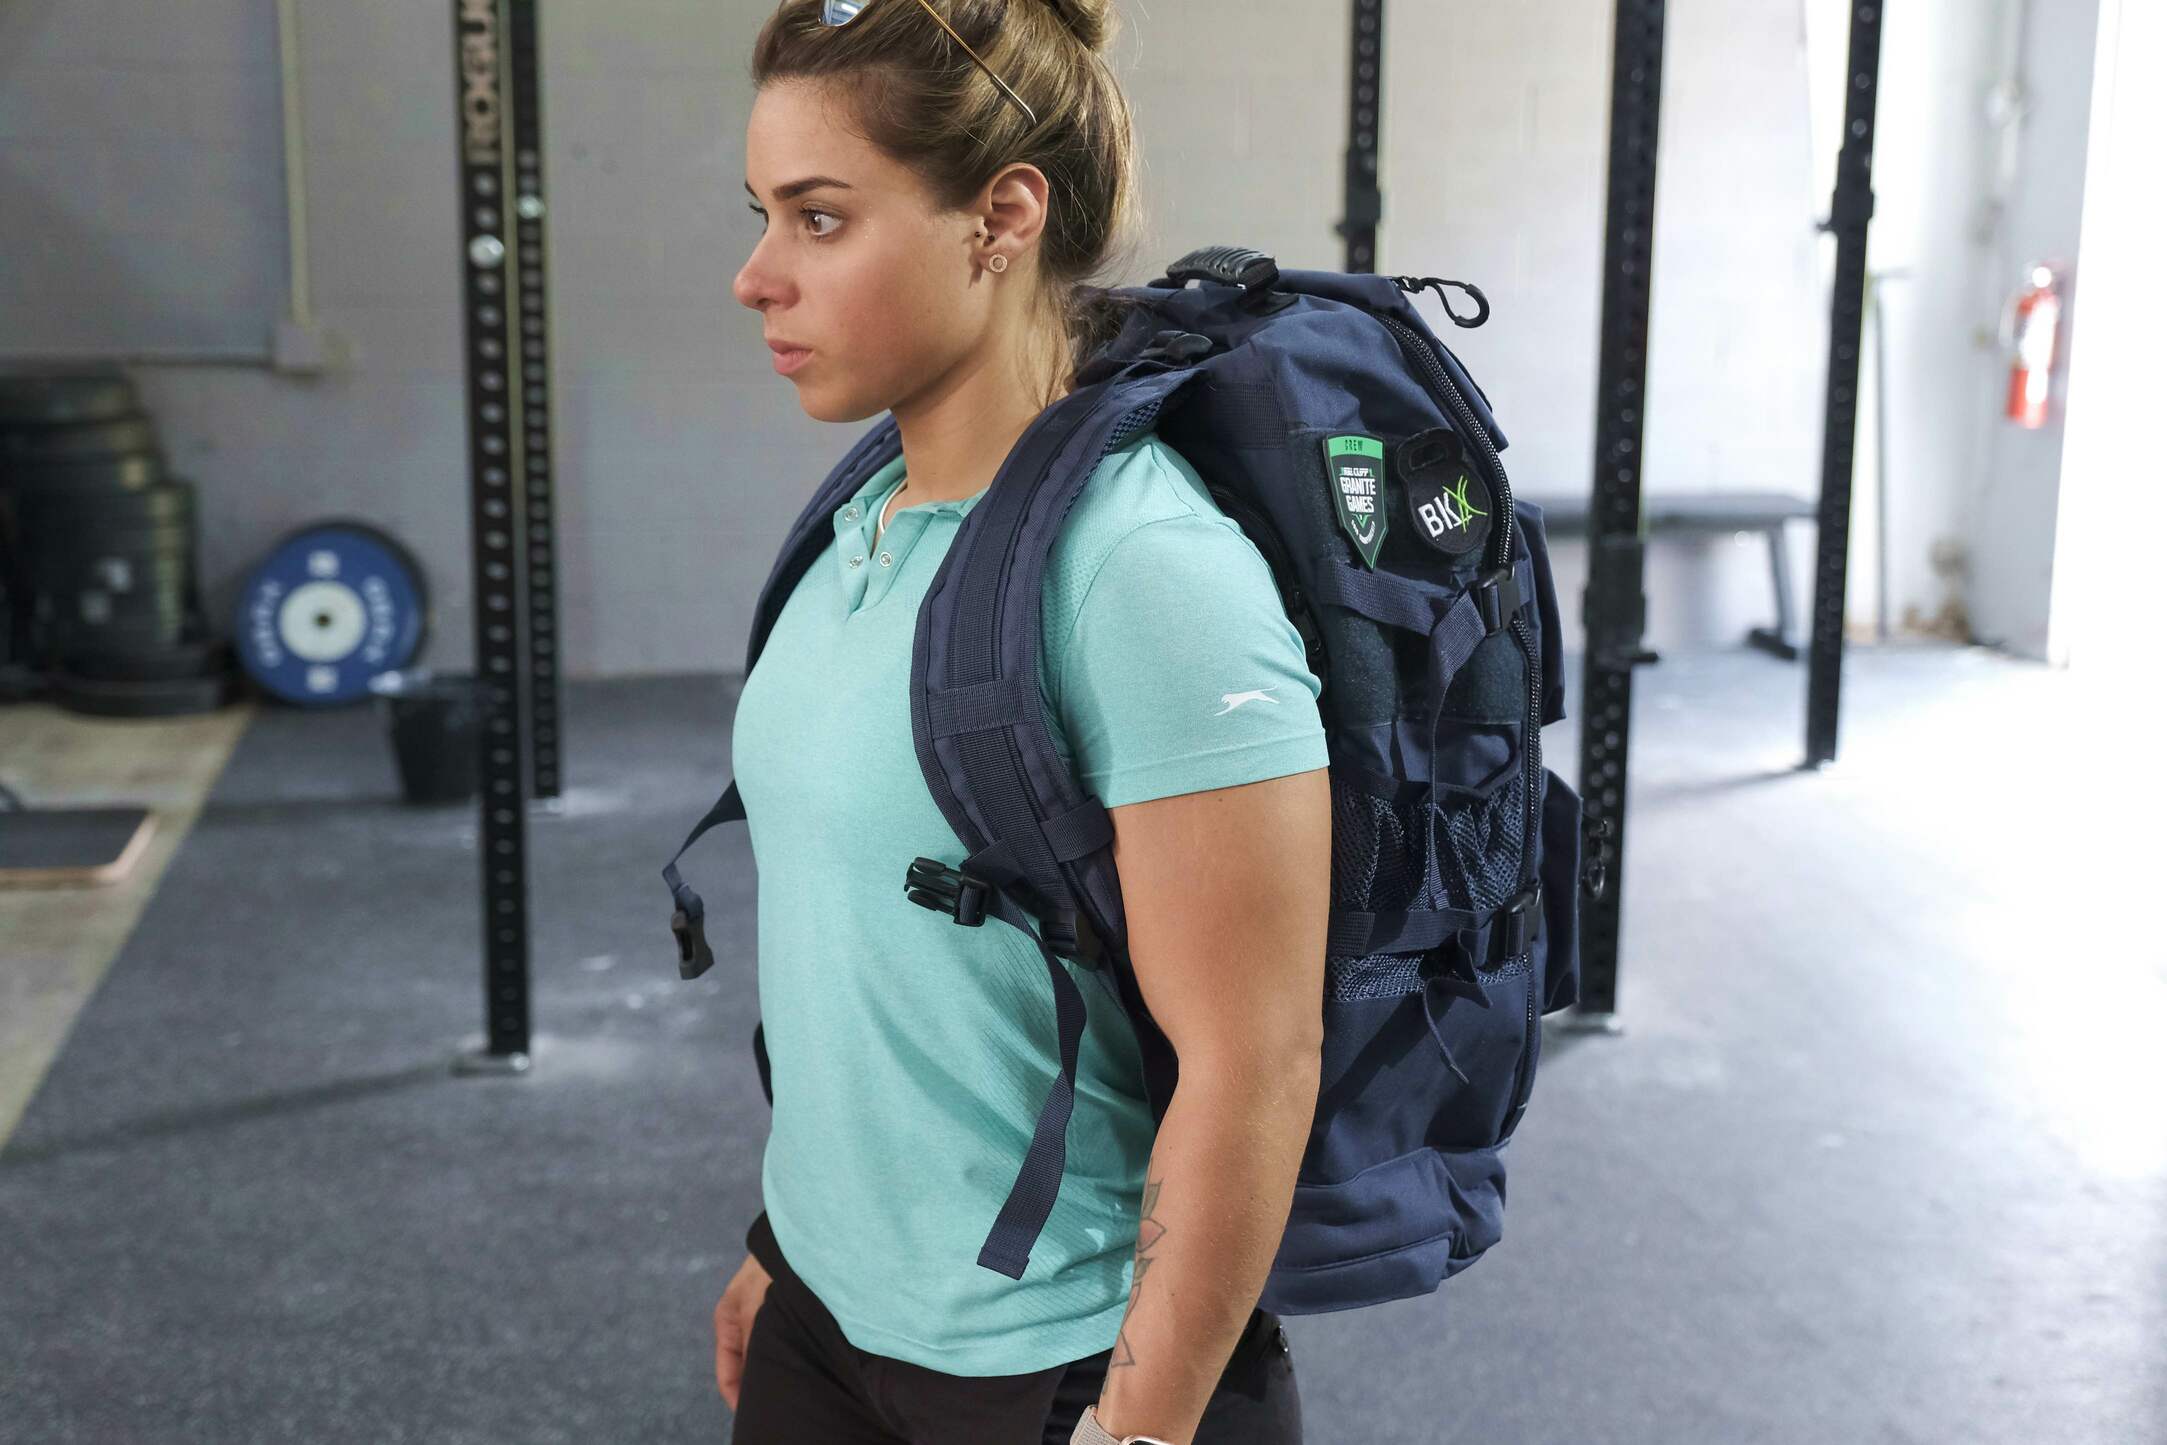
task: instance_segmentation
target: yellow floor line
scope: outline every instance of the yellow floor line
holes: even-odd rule
[[[73,714],[47,703],[17,703],[0,710],[0,778],[32,807],[139,805],[153,811],[155,827],[147,847],[129,875],[108,885],[0,889],[0,1146],[9,1139],[80,1012],[127,940],[251,719],[257,704],[243,700],[212,713],[161,719],[106,719]]]

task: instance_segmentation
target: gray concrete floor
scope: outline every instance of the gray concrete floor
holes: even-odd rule
[[[1804,671],[1749,652],[1673,657],[1638,677],[1619,1037],[1553,1035],[1514,1155],[1505,1243],[1431,1297],[1288,1322],[1313,1442],[2129,1442],[2167,1439],[2167,969],[2155,916],[2161,814],[2140,718],[2102,714],[2063,675],[1967,649],[1853,650],[1841,763],[1799,773]],[[381,727],[368,712],[258,715],[0,1157],[0,1441],[723,1441],[729,1422],[712,1384],[708,1316],[755,1209],[766,1116],[751,1058],[751,872],[741,828],[710,835],[690,861],[723,962],[699,983],[677,982],[660,866],[727,776],[728,680],[676,678],[575,686],[566,701],[570,790],[561,813],[531,821],[537,1061],[526,1079],[454,1079],[446,1064],[480,1035],[473,813],[400,806]],[[1571,720],[1547,730],[1549,760],[1570,778],[1577,752]]]

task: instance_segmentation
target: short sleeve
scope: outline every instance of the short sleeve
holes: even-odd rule
[[[1327,766],[1329,757],[1317,702],[1322,684],[1308,668],[1301,637],[1285,613],[1267,561],[1236,525],[1221,517],[1188,512],[1139,525],[1112,545],[1088,586],[1068,637],[1049,670],[1054,714],[1081,783],[1107,807],[1258,781]]]

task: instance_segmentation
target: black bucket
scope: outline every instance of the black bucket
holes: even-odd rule
[[[472,800],[478,791],[478,749],[487,710],[486,689],[470,674],[436,674],[425,668],[383,673],[369,683],[388,717],[391,741],[406,801],[421,804],[444,804]]]

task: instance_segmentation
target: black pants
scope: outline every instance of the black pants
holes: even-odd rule
[[[1050,1369],[1015,1375],[957,1376],[860,1350],[848,1342],[834,1318],[784,1260],[764,1212],[753,1223],[747,1246],[774,1278],[748,1337],[731,1445],[1066,1445],[1083,1410],[1100,1396],[1111,1349]],[[1300,1405],[1288,1344],[1275,1314],[1254,1310],[1202,1418],[1195,1445],[1299,1445],[1301,1441]]]

